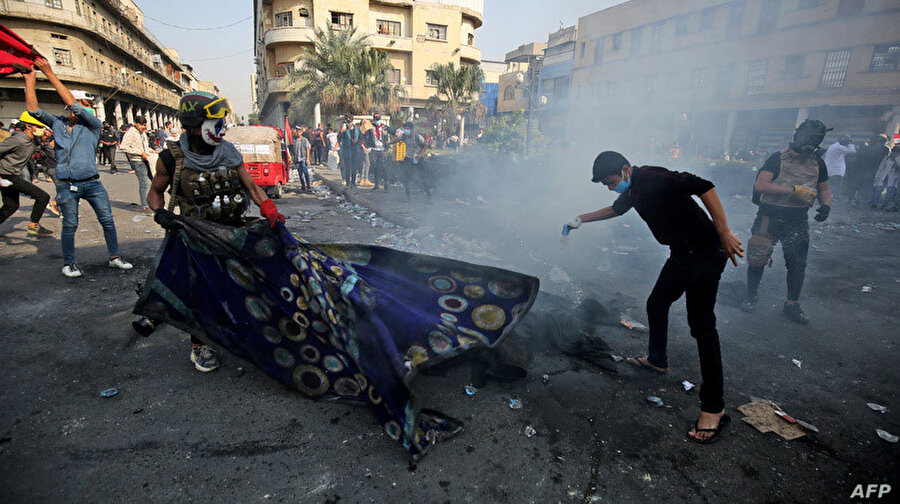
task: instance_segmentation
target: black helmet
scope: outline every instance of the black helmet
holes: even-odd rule
[[[179,102],[179,111],[177,116],[183,127],[188,128],[200,126],[207,119],[223,118],[228,113],[229,109],[227,102],[213,94],[200,91],[192,91],[185,94]]]

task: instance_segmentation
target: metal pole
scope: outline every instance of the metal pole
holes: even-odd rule
[[[533,94],[531,88],[526,88],[529,94],[528,103],[528,115],[526,129],[526,157],[530,157],[531,141],[531,126],[533,107]]]

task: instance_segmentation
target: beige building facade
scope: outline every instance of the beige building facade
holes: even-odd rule
[[[540,65],[547,43],[531,42],[520,46],[506,54],[504,60],[507,65],[506,72],[499,77],[499,87],[497,109],[497,113],[501,114],[528,110],[529,92],[537,93],[538,76],[540,71]],[[518,82],[520,73],[524,82]]]
[[[359,34],[367,35],[374,48],[387,52],[395,70],[392,81],[403,86],[407,94],[405,106],[422,107],[435,91],[427,71],[435,64],[452,62],[458,65],[480,64],[482,54],[475,44],[475,32],[482,24],[483,0],[254,0],[254,25],[255,53],[257,66],[256,99],[262,124],[283,125],[288,105],[289,73],[293,70],[303,52],[313,46],[314,27],[329,29],[356,28]]]
[[[82,91],[94,96],[98,118],[118,123],[132,122],[135,115],[144,115],[152,128],[160,127],[167,121],[174,121],[179,96],[186,90],[196,89],[197,80],[190,69],[179,62],[177,52],[166,48],[144,28],[142,11],[130,0],[0,0],[0,22],[31,44],[49,60],[55,72],[70,89]],[[24,87],[21,75],[0,78],[0,120],[7,124],[24,110]],[[64,114],[63,104],[50,84],[39,75],[38,98],[43,109],[55,114]]]
[[[807,118],[818,118],[835,128],[833,135],[848,133],[858,142],[874,133],[897,133],[900,122],[900,4],[895,0],[694,0],[685,3],[666,0],[633,0],[578,19],[568,127],[593,132],[604,145],[632,145],[654,140],[667,146],[675,141],[689,142],[693,153],[713,155],[729,149],[769,149],[783,143],[798,123]]]

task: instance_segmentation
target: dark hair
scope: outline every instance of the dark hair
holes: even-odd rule
[[[167,125],[167,127],[172,125],[172,122],[171,121],[167,121],[165,124],[166,127]]]
[[[604,151],[597,156],[593,164],[593,173],[592,182],[599,183],[611,175],[617,175],[621,173],[622,167],[626,164],[630,166],[629,161],[620,153],[613,151]]]
[[[0,128],[3,128],[5,126],[3,122],[1,120],[0,122]]]
[[[140,115],[138,115],[134,117],[134,123],[143,125],[147,124],[147,119]]]

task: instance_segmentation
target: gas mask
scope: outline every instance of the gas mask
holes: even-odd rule
[[[208,119],[203,121],[200,127],[201,130],[200,135],[204,142],[209,145],[215,147],[221,144],[226,132],[224,119]]]
[[[821,153],[819,146],[824,139],[827,132],[834,128],[828,129],[822,121],[814,120],[805,120],[797,129],[793,137],[793,141],[790,145],[791,149],[800,154],[806,156],[819,156]]]

